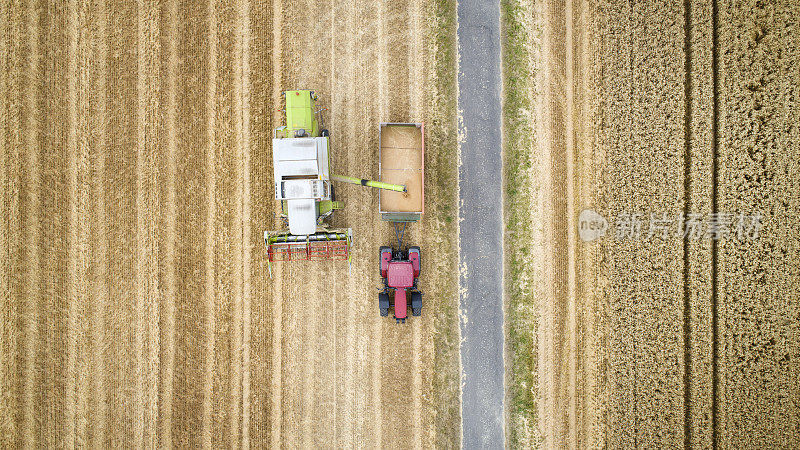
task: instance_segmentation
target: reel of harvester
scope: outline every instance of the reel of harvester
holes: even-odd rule
[[[264,231],[264,238],[267,251],[269,272],[271,277],[271,263],[279,261],[326,260],[345,260],[350,262],[351,250],[353,239],[352,228],[334,230],[320,229],[317,233],[299,236],[291,234],[288,230],[282,231]]]

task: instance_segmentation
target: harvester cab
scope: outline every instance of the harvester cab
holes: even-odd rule
[[[334,211],[343,207],[342,203],[335,200],[333,180],[396,191],[405,192],[405,186],[334,175],[330,174],[330,151],[328,130],[322,129],[316,93],[309,90],[284,91],[286,124],[276,129],[272,141],[275,195],[275,199],[281,202],[281,214],[285,227],[280,230],[263,232],[268,258],[268,266],[271,274],[271,263],[277,261],[306,260],[349,260],[354,234],[350,228],[332,229],[325,222]]]

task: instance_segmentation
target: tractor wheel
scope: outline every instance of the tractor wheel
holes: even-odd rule
[[[422,292],[412,292],[411,297],[412,316],[420,316],[422,308]]]
[[[329,130],[325,129],[322,129],[320,133],[322,137],[329,137]]]
[[[387,246],[381,246],[379,249],[379,267],[380,267],[381,262],[384,252],[390,252],[391,255],[392,248]],[[391,256],[390,259],[391,261]]]
[[[420,265],[419,269],[421,274],[421,255],[420,248],[417,246],[410,246],[408,252],[409,257],[410,259],[412,253],[416,253],[419,259],[419,263]],[[416,278],[415,281],[416,283]]]
[[[380,293],[379,296],[379,303],[380,315],[384,317],[388,316],[389,304],[389,297],[387,293]]]

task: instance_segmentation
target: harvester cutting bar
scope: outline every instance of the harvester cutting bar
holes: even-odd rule
[[[337,175],[331,175],[332,180],[381,189],[389,190],[399,192],[406,192],[406,187],[403,185],[397,185],[376,181],[352,177]]]
[[[349,255],[349,246],[347,241],[313,241],[309,242],[285,243],[277,243],[268,246],[268,257],[270,262],[279,261],[310,260],[347,260]]]
[[[277,261],[320,260],[350,260],[350,250],[352,243],[352,229],[321,231],[307,236],[291,235],[288,231],[272,232],[265,232],[264,237],[268,258],[268,266],[271,274],[271,263]]]
[[[301,242],[299,243],[309,242],[347,240],[348,236],[346,233],[317,233],[313,235],[303,236],[291,235],[290,234],[269,236],[267,245],[282,243],[292,243]]]

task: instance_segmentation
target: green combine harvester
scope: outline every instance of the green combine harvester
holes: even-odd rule
[[[330,174],[330,159],[329,132],[321,126],[320,110],[316,104],[317,97],[313,91],[305,90],[284,91],[286,124],[274,130],[273,145],[273,157],[275,197],[281,204],[281,216],[286,226],[284,230],[264,231],[264,238],[271,270],[271,263],[277,261],[306,260],[350,260],[353,233],[351,228],[333,229],[328,227],[325,222],[334,211],[343,207],[342,203],[335,199],[332,180],[398,192],[406,192],[405,186],[351,177]]]

